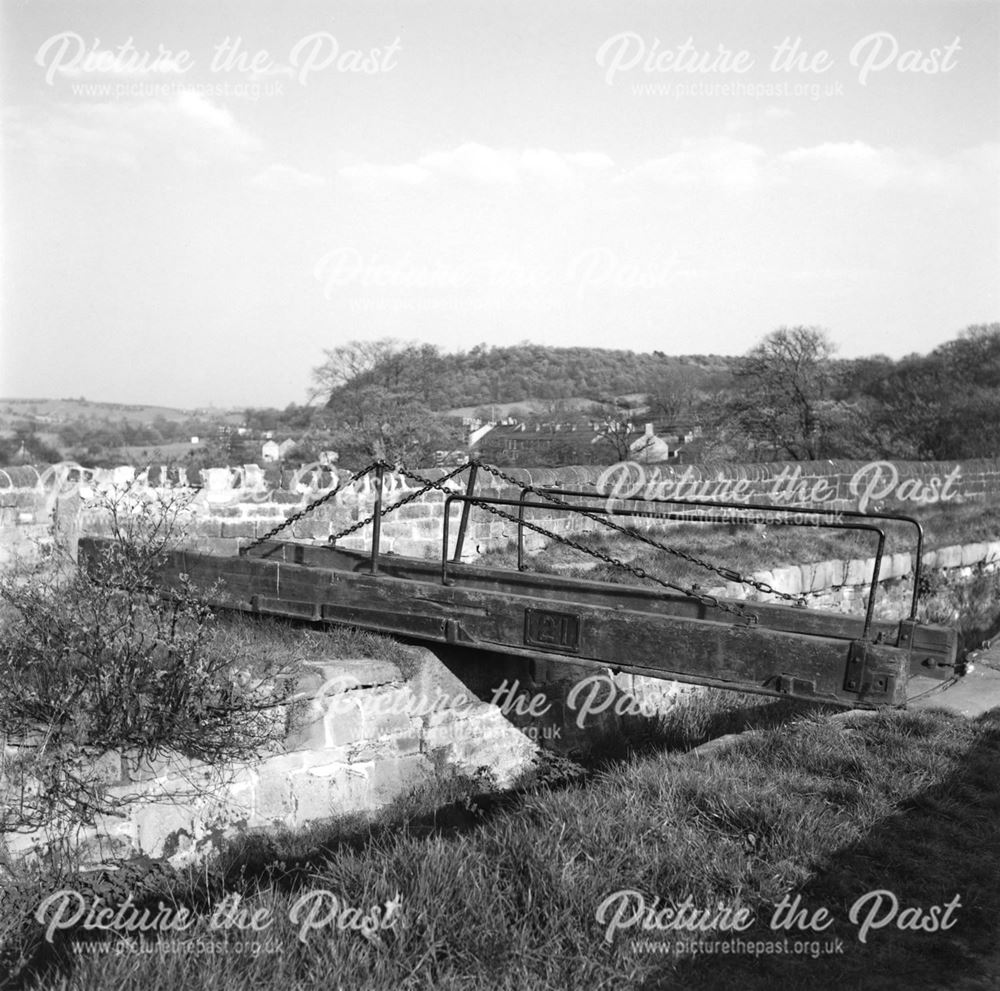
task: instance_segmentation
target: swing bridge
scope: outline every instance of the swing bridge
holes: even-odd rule
[[[376,460],[239,550],[239,556],[226,557],[182,549],[169,552],[158,576],[167,589],[186,575],[205,588],[222,580],[225,594],[212,605],[262,616],[287,617],[318,624],[343,624],[409,639],[517,656],[553,658],[660,679],[857,708],[899,707],[955,681],[962,672],[956,629],[918,622],[923,535],[920,523],[910,516],[703,500],[632,497],[618,509],[595,491],[526,486],[492,466],[474,460],[433,481],[398,465]],[[765,513],[768,526],[804,526],[866,534],[876,547],[863,616],[805,608],[804,598],[705,560],[627,524],[627,520],[717,524],[722,509],[729,524],[757,524]],[[740,583],[781,601],[748,601],[723,597],[660,576],[543,525],[531,513],[554,510],[586,518],[595,528],[707,570],[723,581]],[[441,552],[439,560],[404,557],[379,550],[382,519],[434,489],[444,494]],[[890,621],[874,616],[888,523],[914,527],[913,589],[906,618]],[[281,540],[281,533],[347,488],[370,475],[375,493],[372,513],[319,544]],[[566,545],[610,567],[632,585],[530,571],[524,537],[532,531],[554,545]],[[501,520],[516,536],[517,568],[462,562],[471,511],[475,508]],[[393,470],[419,486],[389,505],[384,503],[384,477]],[[477,490],[481,473],[488,473],[519,491],[516,499],[487,496]],[[337,541],[370,525],[369,551],[338,548]],[[81,558],[100,553],[106,538],[81,539]],[[451,527],[452,506],[459,507],[457,529]]]

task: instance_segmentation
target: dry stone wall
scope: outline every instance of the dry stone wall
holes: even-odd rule
[[[284,539],[322,542],[369,517],[375,506],[374,475],[352,482],[348,473],[312,465],[294,470],[250,465],[202,470],[195,479],[182,470],[163,467],[96,469],[66,464],[38,468],[28,467],[0,469],[0,568],[19,557],[39,556],[51,545],[53,521],[61,538],[71,547],[80,533],[98,535],[107,531],[107,516],[98,508],[100,491],[130,486],[135,492],[172,493],[191,499],[188,546],[213,554],[230,555],[341,485],[341,490],[314,511],[281,532]],[[1000,459],[960,462],[797,462],[744,465],[721,464],[646,466],[631,462],[608,467],[571,467],[556,469],[505,469],[508,480],[481,470],[476,494],[492,499],[517,499],[520,485],[596,491],[618,508],[636,508],[629,500],[638,496],[731,501],[746,505],[801,505],[832,510],[905,511],[934,503],[1000,502]],[[386,515],[381,526],[381,552],[435,558],[442,553],[445,492],[432,489]],[[471,510],[463,557],[468,560],[486,551],[509,544],[516,532],[513,522],[479,507]],[[527,519],[555,535],[578,533],[598,526],[586,517],[557,508],[528,511]],[[383,504],[387,507],[420,489],[417,482],[396,472],[386,473]],[[372,529],[367,524],[337,542],[340,547],[369,549]],[[451,504],[449,552],[453,551],[461,503]],[[465,492],[465,474],[442,483],[457,495]],[[419,470],[419,474],[439,484],[448,472],[435,468]],[[536,547],[550,539],[529,531],[528,545]],[[644,518],[623,517],[623,523],[646,525]],[[501,513],[513,514],[511,507],[495,507]]]

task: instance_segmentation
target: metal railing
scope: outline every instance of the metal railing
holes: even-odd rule
[[[908,620],[916,621],[922,563],[923,529],[919,521],[909,515],[884,513],[864,513],[854,510],[840,510],[739,503],[730,501],[722,501],[633,496],[621,501],[740,510],[746,513],[779,513],[831,517],[835,520],[823,527],[829,529],[858,529],[850,524],[840,524],[835,521],[839,518],[898,521],[911,525],[917,530],[913,587]],[[594,493],[581,490],[528,486],[523,489],[521,498],[523,502],[532,492],[547,498],[558,496],[547,508],[567,508],[560,497],[594,498]],[[701,519],[702,522],[723,522],[748,525],[763,523],[774,525],[822,525],[801,523],[781,519],[756,519],[742,520],[736,518],[724,520]],[[674,515],[665,518],[698,523],[699,518]],[[523,561],[522,540],[519,530],[518,541],[518,563],[520,568]],[[643,516],[647,514],[633,512],[626,515]]]
[[[518,517],[502,514],[517,524],[518,568],[523,571],[523,531],[525,527],[536,530],[541,528],[525,520],[523,514],[525,509],[551,510],[556,508],[586,516],[641,542],[649,544],[658,549],[673,553],[672,549],[649,538],[632,533],[608,520],[599,519],[600,515],[634,517],[636,512],[623,509],[610,509],[605,506],[576,506],[566,503],[557,506],[551,502],[528,502],[527,496],[531,490],[525,490],[518,499],[508,499],[452,494],[446,497],[445,504],[441,568],[442,582],[450,585],[455,581],[449,577],[449,564],[457,563],[458,558],[454,554],[449,562],[448,546],[450,533],[450,507],[455,502],[463,503],[463,518],[467,518],[464,510],[471,504],[518,508]],[[869,641],[878,582],[884,554],[885,532],[880,528],[871,524],[831,523],[803,524],[784,520],[780,525],[815,525],[821,528],[870,532],[878,537],[862,637]],[[650,577],[659,584],[681,593],[695,598],[710,606],[727,607],[713,596],[696,593],[683,587],[646,574],[598,551],[587,548],[550,531],[544,531],[556,540],[580,550],[608,563],[644,577]],[[641,514],[646,518],[670,520],[717,522],[689,514],[650,512]],[[593,495],[586,493],[568,492],[569,495]],[[743,577],[732,572],[736,581]],[[706,507],[721,504],[706,502]]]

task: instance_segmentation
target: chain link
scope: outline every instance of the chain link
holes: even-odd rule
[[[581,515],[637,541],[680,558],[694,565],[713,572],[728,581],[750,585],[767,594],[773,594],[787,600],[799,601],[801,597],[775,590],[768,584],[742,575],[738,572],[709,562],[683,551],[661,543],[627,528],[588,512],[584,511]],[[528,487],[528,491],[534,492],[558,506],[573,509],[572,504],[568,503],[551,493]],[[515,486],[524,489],[525,487],[500,471],[487,465],[479,465],[485,470]]]
[[[423,487],[405,496],[391,506],[383,508],[381,512],[382,517],[411,502],[432,489],[436,489],[447,494],[451,492],[443,484],[465,470],[468,465],[462,465],[447,474],[436,482],[415,474],[407,470],[400,465],[392,465],[387,462],[381,461],[369,466],[359,477],[376,468],[380,465],[412,479],[424,483]],[[332,545],[338,540],[368,525],[373,522],[377,514],[373,512],[365,519],[357,522],[330,536],[327,541]]]
[[[346,485],[355,483],[379,468],[388,469],[419,483],[421,487],[380,511],[383,517],[434,489],[450,495],[453,491],[445,484],[473,465],[518,490],[535,492],[555,506],[575,510],[573,505],[548,492],[540,491],[524,484],[495,466],[476,460],[459,466],[436,481],[424,477],[400,465],[394,465],[380,459],[370,463],[346,480],[340,481],[334,488],[241,549],[241,555],[266,542],[335,497]],[[703,605],[739,616],[752,625],[758,622],[758,617],[741,606],[732,606],[707,593],[675,584],[650,574],[640,567],[634,566],[504,511],[473,497],[469,503],[500,518],[525,527],[556,542],[570,547],[609,565],[699,601]],[[581,515],[639,542],[665,552],[718,575],[725,580],[750,586],[763,593],[802,605],[807,596],[816,596],[838,590],[839,586],[796,595],[775,589],[770,584],[702,559],[588,512],[582,510]],[[354,523],[327,538],[330,544],[371,524],[378,515],[374,512],[367,517]]]
[[[721,601],[717,597],[675,584],[650,574],[640,567],[636,567],[532,523],[522,519],[479,499],[472,498],[469,502],[493,515],[532,530],[557,542],[570,547],[639,578],[651,581],[663,587],[699,601],[702,605],[735,615],[746,621],[749,626],[758,623],[758,616],[747,612],[742,606],[733,606]],[[476,461],[470,463],[522,490],[524,486],[498,469],[484,463]],[[400,473],[416,481],[425,483],[425,489],[432,487],[444,490],[442,483],[457,473],[452,473],[436,483],[417,474],[400,467]]]
[[[244,555],[252,549],[263,544],[285,529],[293,525],[333,498],[344,488],[345,484],[352,484],[357,481],[376,468],[381,462],[375,461],[353,475],[348,482],[339,481],[334,488],[319,498],[311,502],[298,512],[294,513],[273,528],[244,547],[240,549],[240,554]]]

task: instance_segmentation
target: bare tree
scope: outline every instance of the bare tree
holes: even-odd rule
[[[343,345],[330,349],[324,349],[325,361],[312,371],[313,385],[309,392],[309,401],[328,400],[332,392],[343,387],[349,387],[367,373],[387,362],[389,358],[402,350],[402,343],[390,337],[374,341],[350,341]]]
[[[630,443],[634,436],[634,425],[630,416],[630,411],[615,403],[603,402],[590,407],[589,413],[598,425],[599,443],[604,451],[611,451],[618,461],[628,460],[630,452]]]
[[[832,397],[835,374],[832,361],[835,347],[826,331],[820,328],[797,326],[792,328],[782,327],[768,335],[743,358],[736,372],[738,392],[729,405],[729,413],[755,445],[771,447],[775,455],[797,460],[813,460],[821,456],[824,426],[835,403]]]

